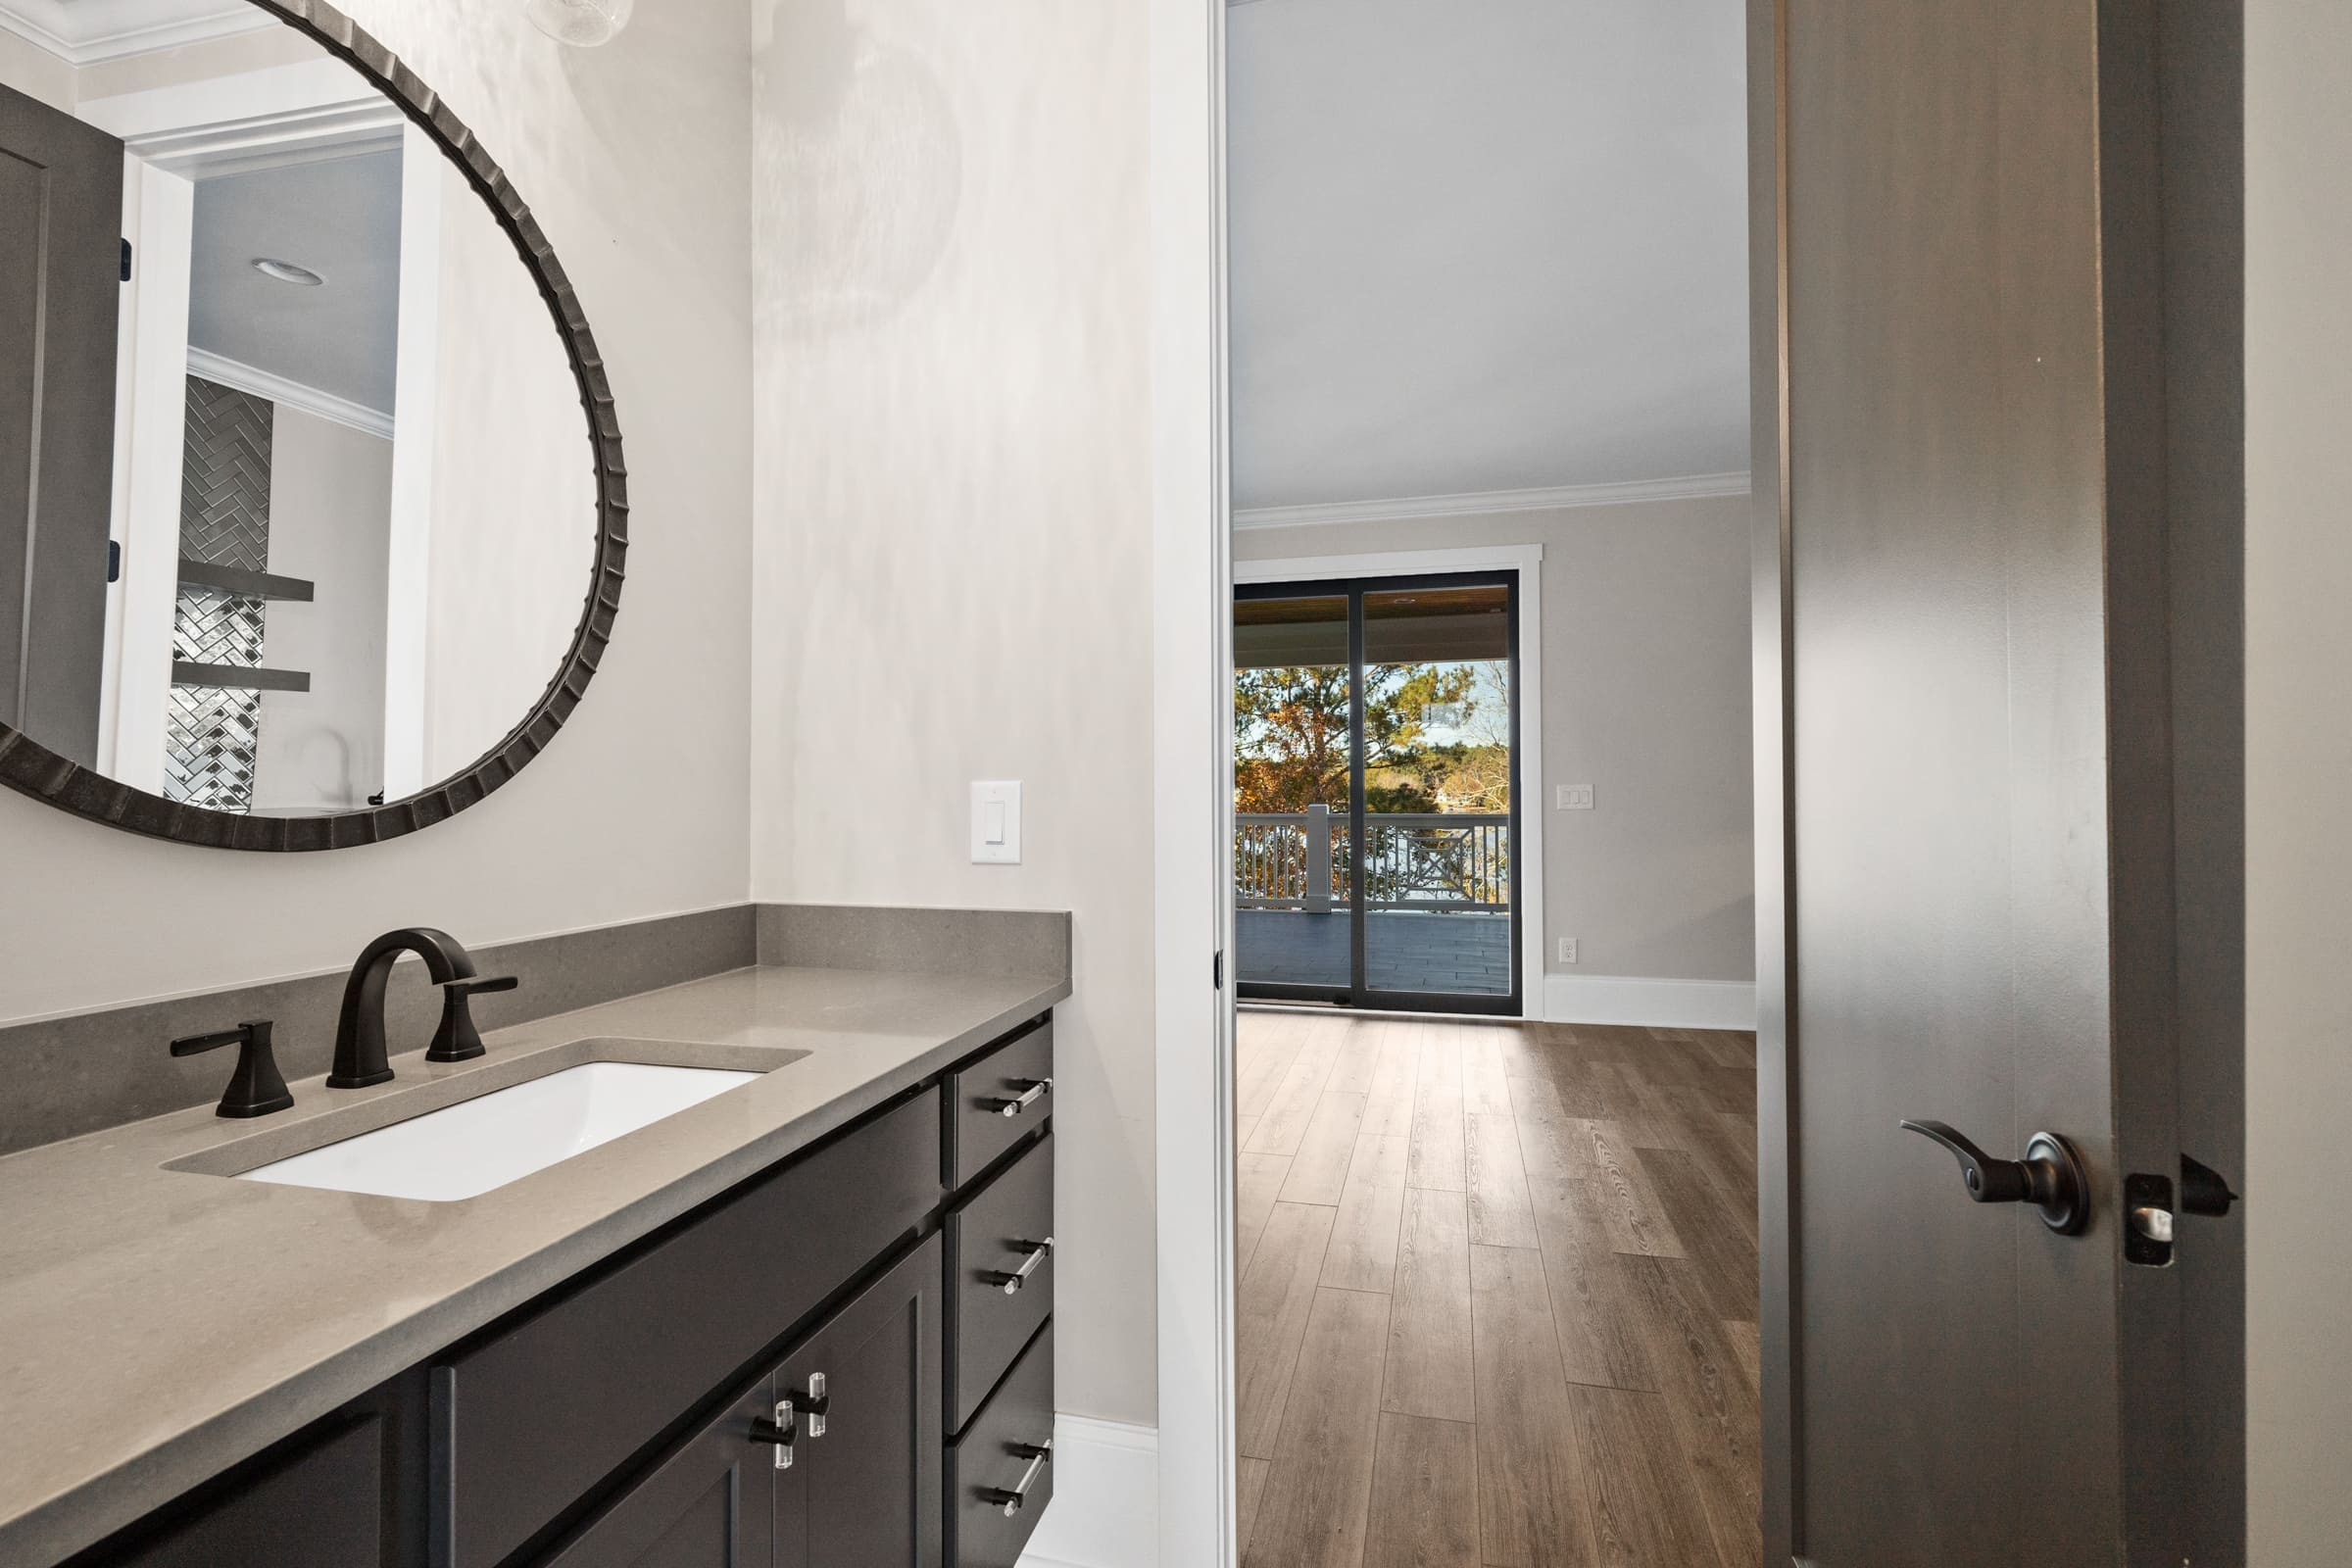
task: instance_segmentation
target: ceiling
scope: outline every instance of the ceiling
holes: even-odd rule
[[[389,416],[393,409],[399,294],[402,156],[398,150],[275,167],[199,180],[196,189],[190,283],[189,345]],[[257,257],[290,262],[322,275],[322,286],[309,287],[275,281],[252,268]]]
[[[1747,467],[1744,24],[1741,0],[1259,0],[1229,11],[1229,156],[1235,507],[1245,510],[1528,490],[1611,489],[1740,472]]]

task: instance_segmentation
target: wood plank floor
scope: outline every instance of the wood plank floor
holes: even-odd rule
[[[1238,1041],[1238,1386],[1244,1568],[1757,1568],[1755,1046],[1749,1033],[1396,1018],[1301,1011],[1243,1010]]]

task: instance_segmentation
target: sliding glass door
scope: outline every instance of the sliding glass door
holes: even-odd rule
[[[1515,576],[1505,573],[1253,585],[1236,591],[1236,976],[1241,996],[1381,1007],[1510,1014],[1520,1011],[1516,814],[1518,641]]]

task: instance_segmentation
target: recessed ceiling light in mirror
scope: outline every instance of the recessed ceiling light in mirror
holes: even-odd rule
[[[324,277],[317,271],[283,260],[264,257],[254,259],[251,264],[254,270],[274,280],[284,283],[308,287],[318,287],[325,282]]]

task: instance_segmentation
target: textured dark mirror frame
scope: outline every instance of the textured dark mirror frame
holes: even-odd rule
[[[607,371],[576,296],[549,243],[499,167],[438,96],[383,45],[323,0],[247,0],[311,36],[379,88],[457,164],[514,242],[555,318],[587,413],[597,490],[597,551],[583,613],[559,670],[529,712],[490,752],[458,774],[419,793],[382,806],[324,815],[276,817],[218,811],[170,801],[122,784],[58,755],[13,727],[0,722],[0,782],[68,810],[124,830],[195,845],[253,851],[295,852],[347,848],[402,837],[450,817],[493,793],[544,749],[580,701],[610,641],[623,578],[628,509],[625,467]]]

